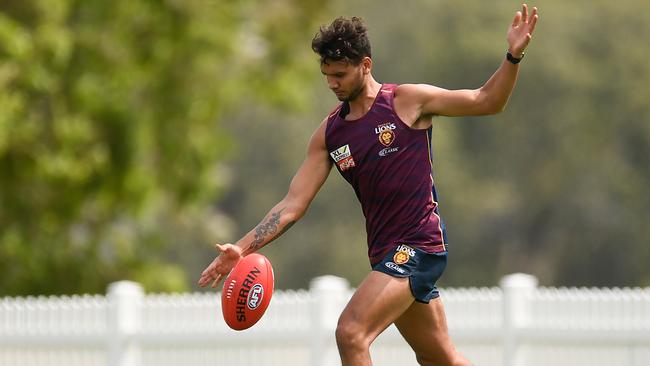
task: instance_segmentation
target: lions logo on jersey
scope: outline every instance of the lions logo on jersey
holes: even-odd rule
[[[379,142],[383,145],[387,147],[391,145],[395,138],[395,134],[393,130],[397,129],[395,123],[385,123],[375,128],[375,132],[378,136]]]
[[[380,132],[379,139],[380,143],[387,147],[391,145],[393,142],[395,137],[394,132],[389,130],[390,131],[385,131],[381,133]]]

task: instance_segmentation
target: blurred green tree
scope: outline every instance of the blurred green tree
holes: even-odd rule
[[[215,200],[229,182],[224,160],[233,143],[220,126],[225,112],[245,95],[248,103],[270,103],[289,109],[299,97],[309,49],[293,50],[295,38],[312,30],[321,1],[147,1],[3,0],[0,6],[0,293],[4,295],[103,292],[107,283],[121,278],[141,281],[149,291],[185,291],[194,277],[188,278],[183,267],[201,268],[204,263],[199,254],[211,253],[206,244],[228,235],[229,219],[214,207]]]

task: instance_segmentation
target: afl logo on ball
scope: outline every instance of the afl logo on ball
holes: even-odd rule
[[[248,295],[247,300],[247,307],[251,310],[253,310],[257,308],[260,304],[262,300],[264,291],[262,285],[258,283],[253,286]]]

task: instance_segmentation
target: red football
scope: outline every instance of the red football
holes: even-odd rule
[[[268,308],[274,289],[274,275],[270,261],[264,256],[254,252],[240,260],[227,277],[224,283],[221,296],[223,317],[227,325],[234,330],[243,330],[249,328],[258,322]]]

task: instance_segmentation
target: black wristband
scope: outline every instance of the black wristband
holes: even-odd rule
[[[510,52],[511,51],[507,51],[506,55],[506,59],[513,64],[518,64],[524,58],[524,54],[523,52],[520,58],[518,58],[514,57]]]

